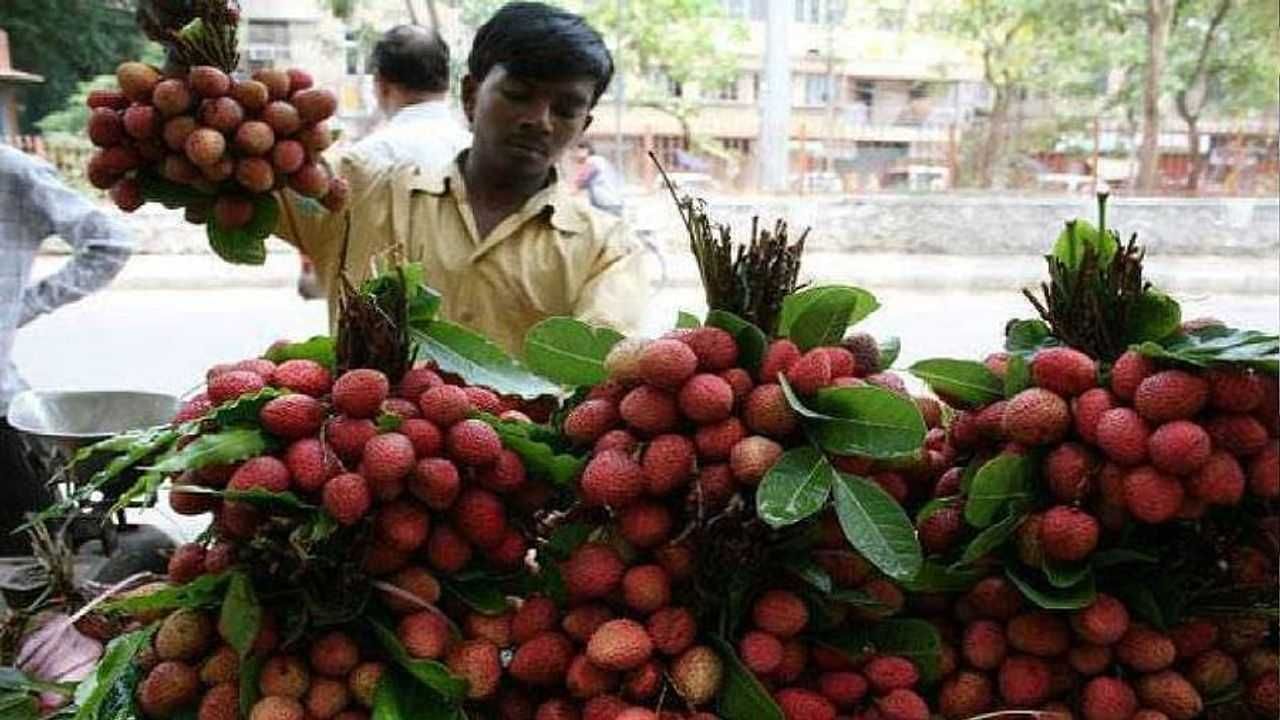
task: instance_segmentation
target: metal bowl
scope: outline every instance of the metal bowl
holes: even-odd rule
[[[83,445],[98,441],[126,431],[164,424],[172,419],[179,407],[179,399],[168,394],[124,391],[46,391],[28,390],[17,395],[9,406],[7,420],[13,428],[27,435],[60,443]]]

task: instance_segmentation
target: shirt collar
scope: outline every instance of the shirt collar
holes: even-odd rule
[[[525,213],[540,205],[542,214],[547,217],[554,228],[566,233],[581,233],[588,229],[586,219],[580,209],[574,203],[553,166],[548,185],[530,198],[516,213]],[[412,191],[419,191],[438,196],[452,194],[461,202],[466,200],[467,193],[461,167],[467,151],[463,150],[454,161],[447,165],[447,171],[418,172],[410,182],[408,187]]]
[[[430,119],[446,118],[450,116],[450,110],[448,102],[443,99],[426,101],[404,106],[386,121],[388,125],[394,125]]]

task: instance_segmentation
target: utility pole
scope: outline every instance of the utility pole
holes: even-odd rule
[[[835,44],[836,16],[834,10],[835,4],[834,0],[828,0],[824,7],[826,26],[826,70],[827,100],[824,145],[826,160],[825,172],[834,172],[838,151],[836,144],[836,114],[839,91],[836,81],[835,64]]]
[[[791,100],[791,79],[788,40],[789,21],[793,3],[774,0],[767,3],[766,30],[766,45],[763,70],[762,95],[758,100],[760,106],[761,132],[758,156],[758,182],[760,189],[766,192],[782,192],[786,190],[789,167],[789,131]]]
[[[625,110],[626,84],[622,61],[626,22],[625,17],[625,0],[616,0],[616,9],[618,20],[616,43],[614,54],[615,70],[614,78],[615,88],[615,138],[614,165],[617,171],[625,181],[626,171],[624,163],[626,155],[624,148],[623,118]]]

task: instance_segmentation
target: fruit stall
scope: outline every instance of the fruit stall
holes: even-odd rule
[[[157,506],[209,521],[203,534],[169,553],[165,574],[136,574],[94,594],[83,592],[48,542],[50,590],[11,614],[0,637],[0,718],[91,720],[912,720],[1008,717],[1162,720],[1280,716],[1277,560],[1280,549],[1280,337],[1184,316],[1177,301],[1144,279],[1145,251],[1100,218],[1047,228],[1045,280],[986,357],[926,359],[901,368],[898,339],[858,331],[880,302],[862,287],[803,285],[804,240],[780,223],[736,241],[691,197],[674,204],[685,223],[711,308],[703,318],[681,313],[660,338],[629,337],[570,318],[549,318],[528,333],[520,359],[440,315],[440,300],[411,263],[344,290],[336,335],[277,342],[257,356],[213,365],[171,419],[80,447],[67,472],[92,465],[27,527],[46,539],[59,520],[111,499],[105,518],[128,506]],[[231,79],[227,37],[193,32],[190,17],[179,30],[152,28],[172,45],[171,68],[122,64],[119,91],[93,95],[91,178],[126,209],[151,201],[185,207],[224,258],[252,263],[275,219],[275,192],[287,187],[333,211],[344,203],[344,185],[319,163],[334,98],[297,70]]]

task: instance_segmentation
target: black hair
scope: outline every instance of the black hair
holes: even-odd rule
[[[500,65],[513,75],[535,80],[558,80],[576,77],[590,77],[595,81],[594,104],[606,90],[614,72],[613,59],[600,34],[580,16],[540,2],[511,2],[501,8],[477,31],[468,60],[468,71],[477,83],[482,82],[494,66]]]
[[[578,142],[577,147],[580,148],[585,148],[589,154],[595,155],[595,149],[592,143],[584,138]]]
[[[386,81],[400,85],[409,90],[423,92],[446,92],[449,86],[449,46],[434,29],[416,25],[401,25],[388,30],[375,45],[370,62],[372,71]]]

